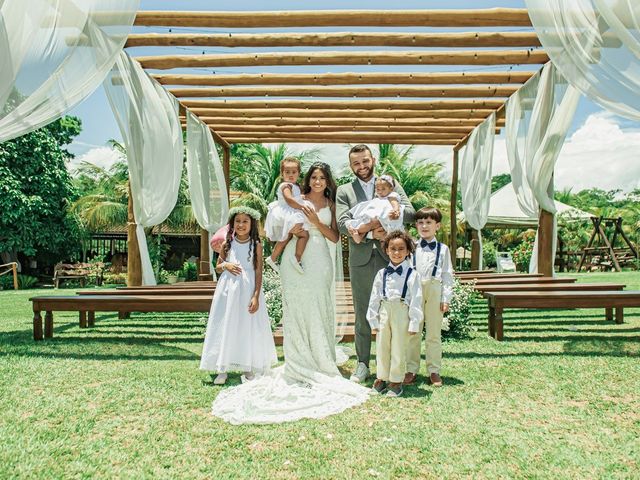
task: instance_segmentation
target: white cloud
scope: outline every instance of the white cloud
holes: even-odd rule
[[[600,112],[588,116],[584,123],[565,142],[556,164],[554,179],[555,190],[572,188],[574,193],[583,189],[596,187],[606,190],[620,189],[627,191],[640,187],[640,128],[622,129],[615,116],[607,112]],[[508,173],[509,169],[506,152],[506,140],[497,137],[494,149],[493,175]]]
[[[103,147],[105,146],[91,149],[85,153],[74,158],[68,166],[70,171],[74,171],[81,163],[86,162],[91,163],[100,167],[107,169],[122,157],[120,153],[109,147]]]

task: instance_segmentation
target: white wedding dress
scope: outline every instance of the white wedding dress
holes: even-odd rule
[[[302,263],[305,273],[301,275],[293,266],[295,240],[288,243],[283,255],[280,269],[283,288],[283,315],[285,364],[254,380],[222,391],[213,402],[212,413],[233,424],[252,423],[257,424],[278,423],[298,420],[304,418],[321,418],[338,413],[366,401],[370,393],[369,389],[344,379],[336,366],[335,328],[334,263],[330,249],[337,247],[325,238],[316,227],[311,226],[309,240],[302,258]],[[332,213],[328,206],[318,211],[319,219],[327,225],[331,224]]]

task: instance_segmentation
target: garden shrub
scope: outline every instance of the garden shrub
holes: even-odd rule
[[[267,310],[271,323],[272,330],[275,330],[282,320],[282,290],[280,276],[270,268],[266,268],[263,272],[263,287]]]
[[[445,315],[443,321],[442,337],[448,339],[458,339],[469,338],[472,331],[474,330],[471,324],[471,314],[476,295],[473,284],[464,284],[455,279],[453,289],[453,296],[449,306],[449,310]]]
[[[516,265],[518,271],[523,272],[528,272],[534,244],[535,238],[533,237],[529,237],[524,239],[518,246],[511,251],[513,260]]]

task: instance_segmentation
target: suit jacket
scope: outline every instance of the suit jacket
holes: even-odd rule
[[[347,235],[349,239],[349,263],[353,266],[360,266],[366,264],[370,259],[374,245],[378,248],[383,257],[388,261],[387,254],[382,250],[378,240],[363,239],[360,244],[356,244],[351,238],[348,233],[345,223],[352,218],[349,210],[357,204],[368,200],[365,193],[357,178],[351,183],[339,186],[337,190],[336,199],[336,215],[339,229],[341,233]],[[403,221],[405,224],[414,222],[415,212],[406,194],[401,186],[396,184],[395,191],[401,196],[401,204],[405,206],[404,210]]]

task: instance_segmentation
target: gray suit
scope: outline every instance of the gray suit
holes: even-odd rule
[[[371,345],[371,328],[366,318],[366,314],[375,274],[389,263],[387,255],[382,250],[378,240],[365,239],[358,245],[349,236],[349,269],[355,312],[355,342],[358,361],[369,365]],[[336,213],[339,231],[347,236],[347,230],[345,223],[352,218],[349,210],[357,204],[366,201],[367,197],[357,178],[352,182],[338,187],[336,198]],[[404,224],[414,222],[415,212],[401,186],[397,185],[395,191],[401,196],[401,203],[405,206],[403,218]]]

